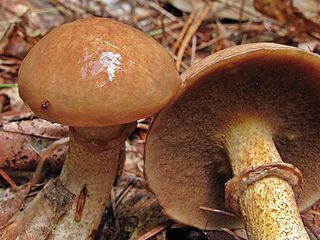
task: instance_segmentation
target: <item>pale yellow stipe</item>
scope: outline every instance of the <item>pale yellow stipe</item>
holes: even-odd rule
[[[309,239],[304,227],[298,211],[293,190],[287,181],[275,176],[269,176],[258,181],[249,186],[242,194],[239,199],[240,210],[243,217],[249,240],[296,240],[294,239],[304,240]],[[246,117],[235,120],[229,128],[225,144],[232,168],[234,176],[238,175],[243,171],[251,167],[258,166],[272,162],[278,162],[282,161],[280,156],[272,139],[272,129],[259,118]]]

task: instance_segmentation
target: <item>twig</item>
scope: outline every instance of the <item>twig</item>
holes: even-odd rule
[[[138,238],[136,239],[139,240],[146,240],[152,237],[161,232],[171,225],[172,223],[172,221],[170,220],[167,221],[157,226],[149,231]]]
[[[167,50],[168,52],[172,58],[176,61],[177,61],[178,57],[174,54],[168,49]],[[188,67],[188,65],[184,62],[181,61],[181,67],[184,67],[182,68],[187,69]]]
[[[240,7],[235,4],[234,4],[228,0],[215,0],[218,2],[226,5],[226,9],[231,8],[238,10],[241,8],[242,7]],[[242,11],[248,15],[252,17],[260,19],[260,16],[255,12],[251,12],[251,11],[244,8],[243,9]]]
[[[153,8],[159,12],[172,20],[180,21],[179,19],[164,9],[154,2],[152,1],[141,0],[137,0],[137,2],[139,2],[141,4],[147,5]]]
[[[172,51],[175,55],[184,37],[193,21],[195,17],[196,13],[194,6],[192,10],[192,11],[187,20],[178,36],[178,37],[174,44],[172,48]]]
[[[115,207],[117,207],[126,196],[132,189],[133,188],[134,188],[137,183],[137,180],[135,179],[131,181],[128,185],[119,195],[115,200]]]
[[[238,235],[234,232],[229,229],[225,228],[222,228],[222,230],[234,237],[236,240],[246,240],[246,239],[241,237],[241,236]]]
[[[0,95],[0,113],[2,113],[2,111],[3,111],[5,107],[6,97],[4,95]]]
[[[314,215],[319,216],[320,216],[320,212],[312,209],[311,208],[308,212]]]
[[[310,221],[303,218],[302,219],[303,223],[308,230],[310,230],[310,231],[314,236],[317,240],[320,240],[320,237],[314,227],[310,222]]]
[[[196,49],[197,51],[196,47],[197,41],[197,37],[195,34],[192,38],[192,42],[191,53],[191,58],[190,63],[191,67],[195,62],[196,56]]]
[[[16,184],[10,176],[1,168],[0,169],[0,174],[10,185],[14,190],[17,190],[17,186]]]
[[[84,185],[78,197],[77,201],[76,210],[75,214],[74,219],[76,222],[80,222],[82,217],[82,215],[88,192],[86,188],[86,185]]]
[[[199,11],[194,20],[192,24],[188,30],[183,41],[182,42],[177,55],[177,59],[176,66],[179,71],[182,61],[183,56],[186,49],[192,37],[195,33],[202,22],[205,18],[207,14],[211,7],[211,2],[206,2],[206,3],[203,8]]]
[[[38,183],[40,181],[41,175],[44,165],[46,159],[60,146],[68,142],[70,138],[66,137],[56,141],[53,143],[45,150],[40,154],[41,157],[39,162],[34,173],[33,177],[31,181],[31,187]]]
[[[237,217],[237,216],[230,212],[225,211],[223,210],[215,209],[207,207],[203,207],[201,206],[199,207],[201,210],[208,211],[215,213],[224,215],[233,217]]]
[[[239,11],[238,30],[239,33],[242,33],[242,22],[243,14],[243,10],[246,0],[241,0],[240,11]],[[242,36],[241,38],[241,43],[242,41]]]

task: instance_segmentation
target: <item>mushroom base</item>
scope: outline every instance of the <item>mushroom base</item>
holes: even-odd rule
[[[108,127],[91,128],[73,127],[70,128],[70,148],[68,157],[63,167],[60,177],[61,182],[69,191],[77,196],[72,206],[59,221],[56,226],[49,239],[73,239],[82,240],[94,238],[94,230],[97,230],[109,196],[112,188],[117,169],[120,150],[127,136],[135,127],[135,123],[131,124]]]
[[[290,184],[285,180],[275,176],[268,176],[251,184],[242,193],[239,198],[240,211],[243,217],[249,240],[286,239],[309,239],[304,227],[298,211],[293,190]],[[243,118],[236,121],[228,130],[225,141],[225,145],[230,161],[233,173],[236,177],[248,168],[259,166],[273,162],[282,162],[281,158],[276,148],[272,139],[272,129],[259,118]]]

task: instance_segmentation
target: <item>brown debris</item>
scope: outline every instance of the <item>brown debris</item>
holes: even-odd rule
[[[53,171],[59,170],[66,156],[67,150],[67,144],[54,144],[57,139],[65,138],[68,134],[68,128],[58,124],[53,124],[44,120],[36,118],[31,114],[27,112],[21,112],[21,113],[2,115],[2,120],[0,117],[0,142],[2,143],[0,146],[0,167],[6,170],[8,169],[15,170],[34,170],[38,163],[42,159],[47,161],[49,168]]]
[[[15,25],[11,33],[8,37],[8,41],[6,45],[3,50],[3,54],[7,56],[15,57],[16,58],[22,60],[26,55],[31,48],[35,43],[35,41],[31,39],[27,39],[30,41],[26,41],[22,31],[22,27],[18,25]]]
[[[298,10],[293,4],[293,0],[275,0],[271,1],[267,0],[254,0],[254,7],[259,11],[265,15],[271,18],[275,19],[281,23],[289,26],[293,28],[292,30],[299,32],[316,33],[320,34],[320,24],[312,20],[305,17],[303,13]]]
[[[5,100],[1,106],[2,109],[0,110],[6,111],[10,111],[15,112],[22,111],[20,110],[24,109],[24,104],[22,100],[20,98],[18,94],[18,89],[16,88],[4,88],[0,90],[0,97],[2,97],[6,100],[8,100],[8,106],[6,106],[6,101]]]
[[[137,27],[157,40],[167,48],[182,72],[192,64],[214,52],[241,43],[271,41],[297,46],[320,54],[319,27],[319,12],[314,7],[318,2],[313,0],[307,1],[294,1],[285,0],[267,1],[263,0],[197,1],[203,7],[192,11],[191,1],[169,1],[188,5],[176,10],[165,1],[147,0],[111,0],[105,4],[101,1],[73,0],[10,0],[0,2],[0,84],[9,83],[17,83],[18,70],[23,58],[35,43],[54,27],[78,18],[93,16],[110,17]],[[67,144],[55,145],[56,141],[69,135],[67,127],[47,122],[25,112],[16,97],[16,89],[2,88],[0,94],[0,166],[17,184],[17,192],[10,188],[0,193],[0,226],[5,224],[25,203],[27,208],[23,218],[19,212],[14,218],[18,222],[13,222],[8,228],[12,237],[18,233],[31,239],[40,239],[50,233],[49,221],[54,222],[64,210],[54,212],[54,205],[43,196],[37,196],[38,201],[44,202],[42,209],[34,209],[34,206],[29,206],[29,199],[35,196],[43,184],[50,179],[48,172],[58,173],[68,150]],[[113,208],[115,216],[108,216],[103,221],[99,239],[134,239],[141,238],[180,240],[169,238],[166,230],[175,231],[173,227],[166,227],[167,219],[162,215],[160,207],[143,180],[143,155],[148,123],[142,123],[134,135],[134,140],[126,142],[126,161],[123,175],[117,179],[121,182],[115,189],[114,198],[109,210]],[[311,233],[319,240],[320,232],[319,202],[304,214],[304,220]],[[227,230],[206,232],[208,240],[241,239],[237,231]],[[33,183],[45,180],[42,185],[35,184],[36,191],[31,193],[25,201],[25,196],[29,193],[28,185],[18,185],[30,179],[33,173]],[[48,181],[47,192],[61,187],[52,187],[52,181]],[[189,236],[181,239],[205,239],[198,236]],[[36,226],[43,226],[43,233],[35,231]],[[48,210],[49,222],[45,219],[44,212]],[[0,186],[9,185],[2,179]],[[25,230],[17,223],[26,224]],[[41,214],[35,218],[34,214]],[[204,209],[205,212],[213,209]],[[113,219],[117,224],[112,224]],[[39,238],[34,238],[37,233]],[[260,13],[256,12],[254,6]]]
[[[12,218],[4,228],[0,230],[0,239],[25,239],[32,240],[47,239],[47,238],[53,229],[52,228],[55,224],[63,215],[67,208],[73,203],[74,195],[69,192],[64,188],[62,184],[58,178],[52,180],[46,185],[45,190],[40,192],[32,202],[32,206],[30,203],[27,207],[23,212],[20,212]]]
[[[28,194],[30,190],[30,184],[25,184],[20,186],[15,190],[9,188],[1,192],[0,193],[0,229],[6,225],[7,223],[21,207],[23,203],[24,200]]]
[[[44,169],[46,161],[47,160],[52,156],[54,156],[54,152],[61,147],[67,147],[67,143],[69,142],[69,138],[63,138],[54,142],[46,149],[42,151],[40,155],[40,159],[39,163],[38,163],[31,181],[31,185],[32,187],[36,184],[41,182],[40,181],[43,176]]]
[[[316,237],[317,236],[319,240],[320,238],[320,200],[318,200],[313,206],[302,214],[302,218],[304,222],[304,223],[313,233]]]
[[[180,68],[182,59],[185,51],[190,41],[202,22],[205,18],[208,12],[211,7],[211,2],[207,1],[203,8],[201,8],[194,18],[193,22],[190,26],[188,30],[185,35],[184,39],[182,42],[177,55],[177,59],[176,66],[179,71]]]
[[[88,191],[87,193],[86,185],[84,185],[78,197],[77,202],[76,208],[75,217],[74,216],[75,221],[79,222],[81,221],[82,213],[84,209],[85,204],[87,195]]]
[[[17,190],[17,186],[13,179],[1,168],[0,169],[0,176],[2,176],[10,185],[13,190]]]
[[[23,134],[0,131],[0,139],[1,143],[0,148],[1,155],[0,156],[0,167],[6,170],[10,169],[13,170],[25,171],[34,170],[36,166],[40,160],[40,152],[44,151],[48,146],[54,142],[53,140],[26,135]],[[67,145],[65,144],[57,147],[47,159],[48,166],[51,171],[56,171],[60,169],[63,162],[66,156],[67,150]]]
[[[147,240],[159,233],[161,233],[163,231],[172,224],[172,221],[169,220],[165,222],[148,231],[148,232],[144,234],[138,238],[136,239],[139,240]]]
[[[196,12],[194,8],[193,10],[187,19],[187,20],[184,25],[177,39],[173,45],[172,49],[172,53],[175,54],[179,48],[184,37],[193,21],[195,16],[195,14]]]
[[[19,115],[16,115],[16,120],[14,121],[6,121],[1,124],[2,126],[2,130],[8,132],[25,134],[35,136],[51,139],[58,139],[63,138],[68,136],[68,127],[56,123],[52,123],[42,119],[37,118],[31,119],[26,119],[28,120],[23,119],[19,120]]]

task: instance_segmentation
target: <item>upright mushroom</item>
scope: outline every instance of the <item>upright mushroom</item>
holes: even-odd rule
[[[320,197],[320,137],[320,56],[292,47],[269,43],[256,43],[229,48],[214,54],[194,65],[182,75],[183,87],[172,104],[161,112],[154,121],[147,139],[145,162],[145,172],[151,189],[156,195],[168,216],[180,222],[203,229],[236,228],[242,225],[241,216],[245,225],[249,239],[309,239],[300,217],[295,198],[300,210],[309,206]],[[218,210],[227,210],[241,217],[233,217]],[[200,207],[215,208],[218,211],[207,211]],[[302,173],[304,177],[303,188],[299,191],[303,180]]]
[[[87,239],[91,236],[93,229],[97,229],[113,183],[116,170],[119,151],[129,133],[134,129],[137,119],[152,115],[164,107],[176,94],[180,81],[173,61],[161,45],[145,34],[127,25],[106,18],[87,18],[63,25],[53,30],[35,45],[24,60],[19,72],[19,92],[21,97],[37,115],[52,122],[56,122],[70,126],[70,144],[69,155],[63,167],[60,177],[62,183],[69,191],[79,197],[81,191],[86,198],[82,215],[75,217],[77,201],[58,223],[52,235],[54,239]]]

